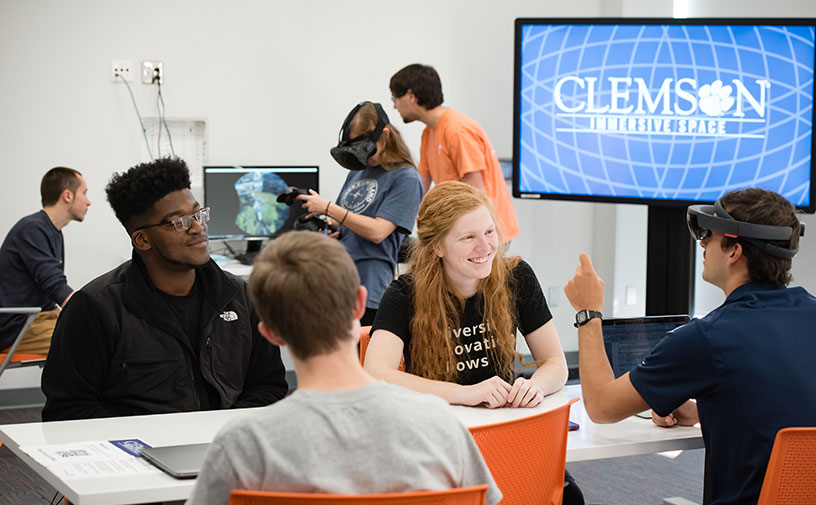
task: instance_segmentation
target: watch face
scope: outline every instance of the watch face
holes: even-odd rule
[[[588,321],[589,317],[588,313],[585,309],[581,311],[576,313],[576,321],[580,324],[586,323]]]

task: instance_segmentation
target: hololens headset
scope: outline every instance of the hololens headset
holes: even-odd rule
[[[727,213],[718,199],[713,205],[691,205],[687,211],[687,224],[690,232],[695,240],[701,240],[711,235],[711,230],[722,232],[726,237],[739,238],[759,248],[767,254],[784,259],[792,259],[799,249],[790,249],[777,246],[766,242],[770,240],[790,240],[794,228],[786,226],[767,225],[737,221]],[[805,223],[800,222],[800,236],[804,236]]]
[[[346,117],[339,133],[339,140],[338,145],[330,150],[331,155],[340,165],[349,170],[362,170],[367,168],[367,160],[377,152],[377,143],[385,126],[389,124],[388,117],[380,104],[365,101],[356,105]],[[367,135],[363,135],[349,139],[349,127],[352,120],[361,107],[369,103],[372,103],[377,111],[378,121],[374,131]]]

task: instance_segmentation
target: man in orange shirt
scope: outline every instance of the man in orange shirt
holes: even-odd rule
[[[442,107],[443,97],[440,78],[431,65],[411,64],[398,72],[390,79],[390,89],[394,106],[407,124],[418,119],[426,125],[421,138],[420,159],[418,169],[426,194],[432,184],[452,180],[462,181],[485,191],[493,202],[501,222],[504,242],[509,242],[519,234],[519,227],[508,190],[494,149],[485,132],[474,120],[449,107]]]

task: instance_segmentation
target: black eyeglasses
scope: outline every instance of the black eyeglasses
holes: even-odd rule
[[[194,220],[202,226],[206,224],[210,219],[210,207],[200,209],[198,212],[169,220],[164,220],[161,222],[154,224],[142,226],[134,230],[134,232],[144,229],[157,226],[168,225],[173,225],[176,231],[181,232],[186,231],[190,229]]]

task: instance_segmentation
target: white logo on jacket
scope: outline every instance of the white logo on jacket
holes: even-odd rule
[[[235,321],[238,320],[238,315],[233,311],[226,311],[222,313],[221,312],[220,317],[221,319],[227,322]]]

